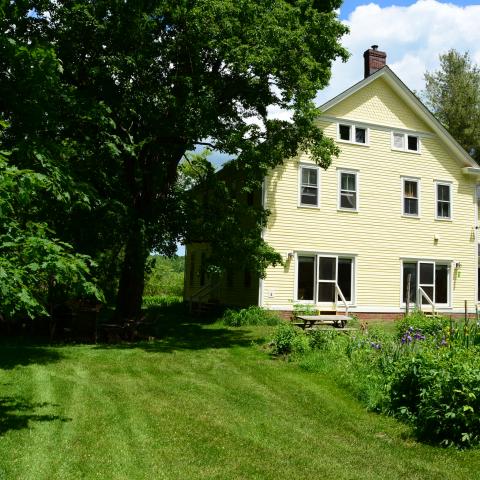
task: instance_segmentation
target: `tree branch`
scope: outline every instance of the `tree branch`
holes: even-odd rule
[[[195,145],[200,145],[209,147],[213,149],[216,149],[217,147],[211,143],[207,142],[195,142]]]

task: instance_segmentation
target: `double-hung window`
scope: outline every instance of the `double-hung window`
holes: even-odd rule
[[[403,186],[402,205],[402,214],[406,216],[417,217],[420,215],[420,182],[418,179],[408,178],[403,178],[402,181]]]
[[[358,211],[358,171],[339,170],[338,175],[339,186],[338,197],[338,208],[341,210]]]
[[[319,168],[315,166],[300,166],[300,185],[299,202],[301,206],[319,207]]]
[[[368,144],[368,133],[367,128],[354,125],[350,124],[338,124],[338,138],[340,141],[347,142],[364,145]]]
[[[418,136],[404,133],[400,132],[392,132],[392,149],[410,152],[415,152],[420,153],[420,140]]]
[[[435,186],[436,194],[436,213],[435,218],[439,220],[452,220],[452,186],[450,183],[442,182],[436,182]]]

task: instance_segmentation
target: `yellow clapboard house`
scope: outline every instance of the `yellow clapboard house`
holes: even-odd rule
[[[225,305],[256,305],[289,313],[298,304],[308,304],[321,311],[354,313],[360,316],[392,317],[405,311],[407,297],[422,309],[452,314],[464,312],[465,299],[473,311],[478,300],[478,233],[477,185],[480,181],[480,168],[385,63],[386,55],[374,46],[365,52],[365,78],[321,107],[322,115],[318,122],[326,135],[336,140],[341,152],[326,171],[320,168],[305,153],[289,160],[271,172],[264,182],[263,205],[272,212],[263,239],[284,256],[285,266],[269,267],[265,280],[249,278],[248,272],[225,277],[215,289],[218,300]],[[196,301],[208,297],[210,288],[200,265],[208,245],[187,245],[185,299]]]

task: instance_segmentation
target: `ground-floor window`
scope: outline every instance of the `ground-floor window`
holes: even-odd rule
[[[402,286],[402,300],[405,304],[407,300],[408,280],[410,276],[410,303],[418,303],[420,294],[420,287],[431,301],[436,304],[450,305],[450,262],[428,261],[404,261],[402,268],[403,285]],[[422,294],[422,304],[428,304],[428,300]]]
[[[354,257],[311,254],[300,254],[297,258],[297,284],[296,301],[311,301],[317,303],[335,303],[337,300],[337,295],[341,292],[347,302],[351,303],[353,298],[354,272]]]

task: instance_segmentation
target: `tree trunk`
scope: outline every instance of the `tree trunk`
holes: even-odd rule
[[[153,246],[149,234],[149,222],[158,216],[155,212],[166,197],[176,179],[178,166],[186,147],[178,141],[179,145],[160,157],[157,152],[153,153],[149,152],[150,145],[143,150],[135,162],[132,157],[127,157],[124,165],[125,174],[132,198],[132,210],[135,218],[126,243],[125,253],[120,278],[115,317],[117,321],[123,322],[137,318],[141,315],[142,298],[144,289],[144,278],[146,262]],[[140,172],[135,169],[140,165]],[[141,175],[141,182],[137,180]]]
[[[144,287],[144,277],[146,261],[149,255],[149,251],[145,235],[145,229],[142,222],[137,222],[136,228],[133,228],[126,243],[125,256],[123,262],[118,291],[115,318],[122,323],[139,317],[141,312],[142,299]]]

